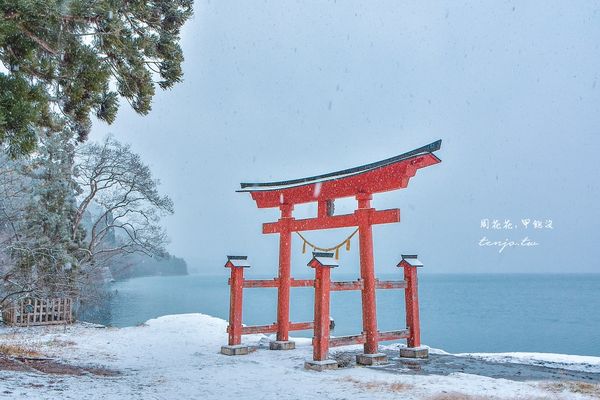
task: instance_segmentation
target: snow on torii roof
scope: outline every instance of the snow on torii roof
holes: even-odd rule
[[[405,264],[412,267],[423,267],[423,263],[419,260],[418,261],[417,255],[401,255],[402,259],[398,264],[397,266],[402,268]]]
[[[226,264],[225,265],[226,268],[236,267],[239,268],[249,268],[250,264],[248,260],[247,261],[247,256],[232,256],[228,255],[227,258],[228,259]]]
[[[257,183],[241,183],[241,189],[236,192],[249,192],[259,208],[278,207],[282,204],[296,204],[354,196],[359,193],[376,193],[405,188],[408,184],[408,180],[415,174],[418,169],[442,162],[433,153],[441,148],[441,139],[425,146],[413,150],[384,160],[352,168],[330,173],[309,177],[285,181]]]
[[[339,262],[334,257],[334,253],[328,252],[313,252],[313,257],[307,265],[313,268],[317,266],[317,263],[324,267],[334,268],[339,266]]]

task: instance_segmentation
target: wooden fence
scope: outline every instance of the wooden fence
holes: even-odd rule
[[[68,324],[73,322],[72,307],[72,298],[39,299],[27,298],[19,301],[3,310],[2,315],[5,323],[17,326],[49,325],[58,324]]]

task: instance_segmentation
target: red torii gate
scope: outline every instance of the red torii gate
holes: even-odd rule
[[[375,289],[379,287],[374,272],[372,225],[400,222],[400,209],[375,210],[370,203],[373,194],[405,188],[418,169],[442,162],[432,153],[441,147],[441,139],[428,145],[388,159],[354,168],[312,177],[286,181],[263,183],[242,183],[240,192],[249,192],[259,208],[279,208],[282,216],[278,221],[263,224],[263,234],[280,233],[278,278],[271,281],[248,281],[244,284],[242,268],[249,266],[243,257],[230,257],[226,266],[232,267],[231,292],[231,306],[229,334],[229,346],[223,346],[223,354],[242,354],[247,352],[240,344],[241,333],[277,332],[277,340],[269,344],[272,350],[285,350],[295,348],[294,342],[289,341],[289,331],[315,328],[314,323],[300,323],[291,325],[289,315],[290,287],[313,286],[315,281],[292,280],[291,275],[291,236],[293,232],[358,226],[360,254],[360,281],[355,289],[361,289],[364,341],[364,362],[371,364],[384,358],[378,351],[379,334],[377,327]],[[243,287],[278,287],[277,323],[273,325],[242,330],[241,325],[241,291]],[[336,198],[355,197],[359,205],[353,214],[333,215],[333,203]],[[295,219],[292,215],[294,205],[318,201],[317,218]],[[418,319],[418,301],[407,305],[407,315],[416,308],[416,326],[409,327],[409,347],[420,346]],[[416,284],[416,271],[413,277]]]

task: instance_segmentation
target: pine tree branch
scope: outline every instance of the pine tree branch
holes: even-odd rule
[[[37,36],[26,28],[21,24],[17,22],[17,25],[23,33],[25,33],[28,37],[39,45],[45,50],[50,53],[54,55],[58,55],[58,51],[52,48],[48,43]]]

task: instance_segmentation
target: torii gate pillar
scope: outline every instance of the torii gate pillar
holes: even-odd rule
[[[278,298],[277,319],[277,340],[270,343],[270,350],[289,350],[295,348],[295,342],[289,340],[289,327],[290,319],[289,315],[290,303],[291,271],[291,238],[292,232],[290,224],[294,219],[292,215],[293,208],[293,204],[280,204],[281,216],[280,222],[281,224],[279,254]]]
[[[373,242],[372,227],[370,215],[374,209],[370,207],[371,194],[361,193],[356,196],[358,203],[358,207],[355,213],[358,220],[360,256],[360,274],[363,281],[362,298],[363,328],[366,338],[364,349],[364,354],[373,354],[377,353],[378,341],[378,335],[376,311],[376,297],[374,267]]]

